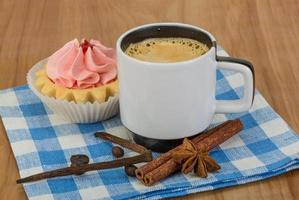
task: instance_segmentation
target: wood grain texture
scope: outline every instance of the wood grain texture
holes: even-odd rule
[[[58,0],[0,0],[0,89],[25,84],[26,73],[31,66],[39,60],[48,56],[70,39],[82,37],[100,39],[106,46],[114,46],[117,38],[121,33],[132,27],[146,23],[171,21],[188,23],[199,26],[213,33],[218,41],[232,56],[245,58],[253,62],[256,70],[256,86],[274,108],[290,125],[295,131],[299,132],[299,93],[299,27],[298,22],[299,16],[299,0],[293,0],[160,0],[97,0],[84,1]],[[217,200],[228,199],[232,200],[247,199],[295,199],[299,197],[299,172],[295,171],[268,180],[220,190],[190,195],[180,199],[206,199]],[[0,124],[0,199],[27,199],[22,187],[14,182],[19,176],[14,158],[6,136],[4,128]]]

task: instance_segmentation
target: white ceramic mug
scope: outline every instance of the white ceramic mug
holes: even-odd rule
[[[215,113],[232,113],[245,111],[249,109],[253,101],[254,87],[254,73],[252,65],[248,61],[227,57],[221,57],[216,55],[216,40],[210,33],[200,28],[186,24],[176,23],[156,23],[140,26],[132,29],[121,35],[117,42],[117,56],[120,90],[120,110],[122,123],[130,130],[140,136],[147,138],[160,139],[164,140],[173,139],[177,139],[194,135],[206,129],[210,124]],[[190,60],[172,63],[157,63],[141,61],[126,55],[124,52],[130,43],[139,42],[148,38],[159,38],[162,37],[176,37],[191,38],[199,41],[207,45],[210,49],[205,54]],[[215,100],[216,74],[216,68],[239,71],[243,76],[244,80],[244,96],[238,100]]]

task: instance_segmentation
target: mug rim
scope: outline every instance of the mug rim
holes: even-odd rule
[[[198,60],[202,59],[210,54],[215,48],[216,41],[213,35],[209,32],[199,27],[192,25],[183,23],[169,22],[162,22],[158,23],[153,23],[141,25],[130,29],[125,32],[118,38],[116,46],[117,53],[120,54],[130,60],[135,62],[139,62],[143,64],[158,65],[162,65],[166,66],[168,65],[185,64],[194,62]],[[145,61],[134,58],[130,56],[125,53],[121,46],[123,39],[131,33],[140,29],[142,29],[150,27],[154,27],[155,26],[176,26],[186,28],[191,28],[201,32],[208,36],[210,40],[212,43],[212,45],[207,52],[202,55],[199,56],[191,59],[182,61],[165,63],[163,62],[153,62]]]

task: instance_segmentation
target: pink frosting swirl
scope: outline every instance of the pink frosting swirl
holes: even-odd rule
[[[66,44],[52,55],[49,57],[47,65],[47,71],[48,77],[56,84],[68,88],[87,88],[100,86],[108,83],[116,78],[117,73],[115,57],[115,53],[114,49],[106,47],[96,40],[89,40],[91,41],[82,40],[81,45],[76,38]]]

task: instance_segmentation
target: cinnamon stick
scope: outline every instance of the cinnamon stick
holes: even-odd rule
[[[243,126],[240,120],[239,119],[237,120],[233,120],[216,127],[209,132],[208,136],[203,138],[199,136],[195,138],[192,140],[196,145],[196,147],[201,149],[205,151],[209,151],[215,147],[219,145],[237,133],[242,130]],[[166,162],[149,172],[145,174],[142,180],[143,183],[148,186],[152,185],[157,182],[167,177],[181,168],[180,164],[177,163],[171,158],[166,161]]]
[[[152,171],[168,161],[169,160],[171,159],[172,155],[174,152],[179,150],[182,146],[183,145],[180,145],[175,148],[163,154],[162,154],[155,159],[142,166],[135,171],[136,172],[136,176],[139,180],[143,180],[143,179],[145,175],[146,174]],[[231,120],[229,120],[209,130],[202,133],[191,139],[192,142],[196,144],[197,143],[207,137],[208,137],[215,132],[225,126],[231,122]]]

